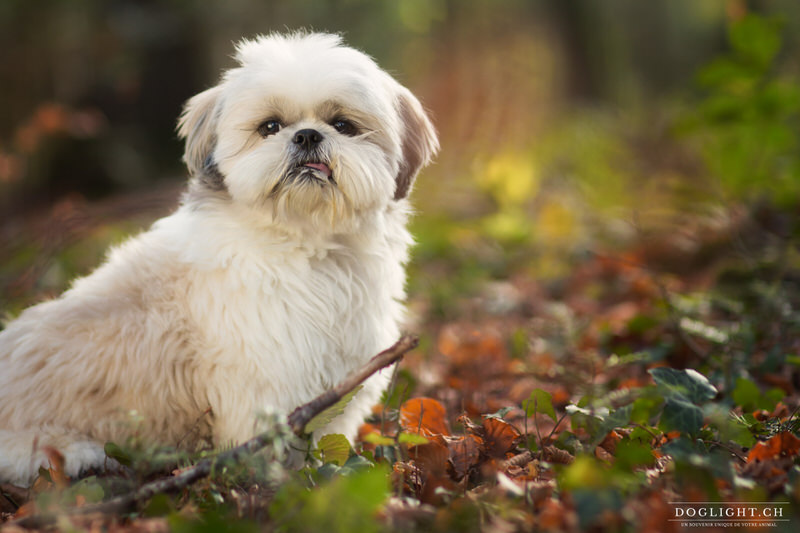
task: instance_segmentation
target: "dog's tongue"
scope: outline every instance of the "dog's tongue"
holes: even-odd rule
[[[331,169],[326,164],[322,163],[306,163],[304,166],[318,170],[324,173],[326,177],[330,177],[332,173]]]

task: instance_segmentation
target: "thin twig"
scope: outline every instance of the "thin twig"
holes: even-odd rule
[[[704,440],[703,442],[711,446],[716,446],[721,448],[727,451],[743,463],[747,464],[747,459],[744,457],[737,451],[731,447],[723,443],[715,441]]]
[[[647,427],[645,425],[638,423],[633,423],[632,425],[641,429],[647,432],[653,439],[656,444],[658,442],[660,437]]]
[[[194,431],[195,431],[200,424],[203,418],[212,413],[212,408],[208,407],[196,420],[186,432],[178,441],[174,447],[179,448],[182,442]]]
[[[68,509],[67,514],[118,513],[129,510],[137,503],[146,501],[157,494],[177,491],[187,487],[209,475],[216,464],[228,462],[239,462],[266,447],[272,442],[272,432],[267,431],[236,447],[204,460],[172,477],[164,478],[145,484],[135,491],[101,503]],[[400,360],[404,354],[417,346],[418,340],[415,336],[404,335],[391,347],[372,358],[364,367],[335,387],[327,391],[310,402],[295,409],[288,417],[288,425],[296,435],[302,436],[306,425],[316,416],[339,401],[347,394],[376,372]],[[9,523],[23,527],[40,527],[54,522],[56,516],[48,514],[31,516]]]
[[[549,442],[551,438],[554,434],[561,423],[566,417],[568,413],[566,412],[559,417],[554,426],[549,434],[545,439]],[[542,446],[544,446],[544,442],[542,442]]]
[[[340,400],[347,394],[377,371],[400,360],[404,354],[418,346],[418,337],[405,335],[391,347],[372,358],[369,363],[360,370],[332,389],[324,393],[312,401],[297,408],[288,417],[289,426],[296,434],[301,435],[307,423],[317,415]]]

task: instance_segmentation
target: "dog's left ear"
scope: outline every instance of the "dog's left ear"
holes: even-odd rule
[[[187,102],[178,122],[178,135],[185,140],[184,161],[192,176],[202,176],[210,171],[214,163],[211,157],[216,141],[216,137],[217,105],[221,88],[217,86],[196,95]]]
[[[394,199],[399,200],[407,196],[416,177],[421,168],[428,164],[439,149],[439,144],[435,129],[427,116],[420,103],[408,90],[403,89],[398,93],[397,106],[399,115],[403,124],[402,141],[402,158],[396,180]]]

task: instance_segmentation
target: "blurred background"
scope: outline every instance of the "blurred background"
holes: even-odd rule
[[[232,66],[233,43],[244,36],[302,28],[342,33],[349,44],[367,52],[419,96],[434,118],[443,144],[437,162],[420,175],[413,198],[418,211],[413,228],[418,240],[410,287],[421,315],[445,318],[458,311],[449,302],[493,281],[521,277],[555,284],[582,259],[603,250],[616,250],[661,271],[698,275],[730,259],[757,261],[779,254],[785,266],[797,267],[797,212],[800,189],[800,4],[791,0],[400,0],[389,2],[329,0],[194,2],[181,0],[1,0],[0,13],[0,309],[12,312],[62,290],[74,276],[96,266],[107,246],[140,229],[176,206],[186,177],[174,125],[186,98],[216,83],[221,70]]]

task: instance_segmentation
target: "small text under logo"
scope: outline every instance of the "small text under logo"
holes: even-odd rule
[[[672,516],[669,520],[673,522],[679,522],[681,526],[694,528],[703,527],[715,528],[724,527],[777,527],[780,522],[789,522],[789,516],[788,502],[771,502],[767,503],[755,502],[668,502],[672,507]]]

